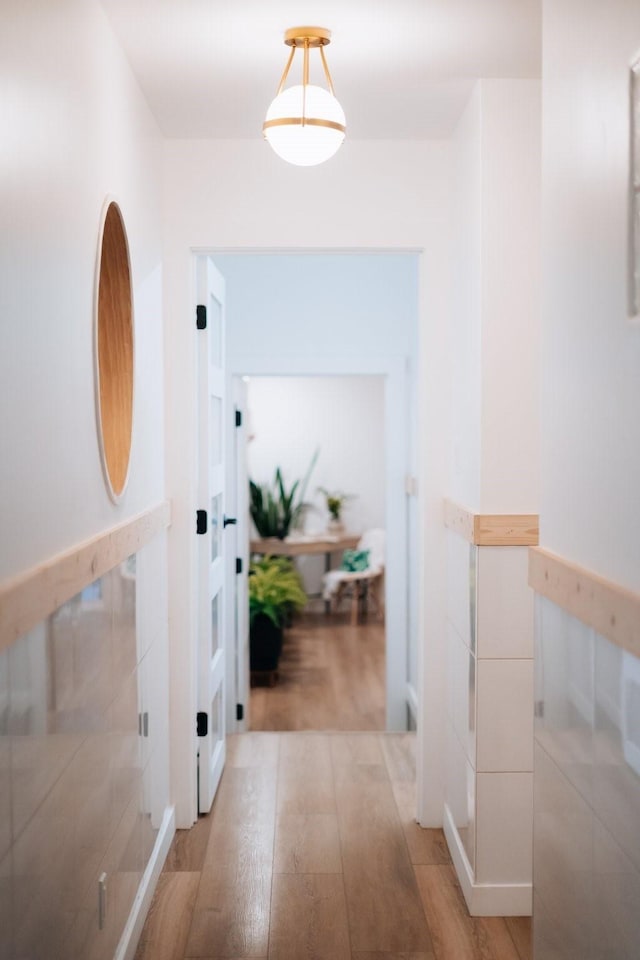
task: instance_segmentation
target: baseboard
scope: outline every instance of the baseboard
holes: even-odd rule
[[[532,884],[481,884],[477,883],[460,837],[447,804],[444,806],[444,831],[456,872],[470,915],[482,917],[497,916],[532,916]]]
[[[114,960],[133,960],[144,924],[159,877],[175,833],[175,807],[166,808],[150,859],[144,872],[129,916],[119,943],[114,955]]]

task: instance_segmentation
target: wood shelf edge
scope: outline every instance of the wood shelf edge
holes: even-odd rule
[[[444,504],[444,518],[445,526],[460,535],[470,543],[480,546],[536,546],[539,541],[539,518],[537,514],[481,514],[470,510],[446,498]]]
[[[162,530],[170,526],[171,506],[169,501],[163,501],[144,512],[61,553],[0,585],[0,650],[4,649],[45,619],[77,593],[148,543]]]
[[[529,584],[533,590],[587,625],[619,647],[640,658],[640,594],[626,588],[543,548],[535,547],[529,549]]]

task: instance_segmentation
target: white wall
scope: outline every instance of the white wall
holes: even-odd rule
[[[627,258],[629,159],[629,65],[640,49],[640,8],[635,0],[613,0],[605,5],[568,0],[564,4],[544,3],[543,166],[543,222],[541,546],[637,593],[640,580],[640,420],[640,328],[627,323]],[[636,956],[640,934],[638,924],[640,787],[625,752],[625,740],[638,742],[640,732],[630,713],[624,718],[623,696],[635,689],[640,664],[551,602],[539,599],[536,612],[538,698],[544,700],[546,714],[537,722],[536,742],[534,955],[541,960],[552,953],[559,958],[599,953],[623,958]]]
[[[629,140],[628,66],[640,48],[640,10],[634,0],[614,0],[605,7],[569,0],[560,7],[545,3],[544,49],[543,337],[542,354],[543,382],[542,409],[543,432],[541,533],[544,546],[634,590],[640,582],[640,513],[637,508],[640,485],[640,375],[640,329],[626,321],[627,207]],[[586,71],[583,64],[593,63],[597,50],[597,68]]]
[[[346,530],[360,533],[368,528],[385,526],[384,379],[377,377],[324,377],[250,378],[247,392],[250,441],[248,447],[249,476],[256,482],[272,484],[276,466],[281,467],[287,488],[297,479],[305,476],[315,450],[319,450],[319,457],[310,479],[305,499],[311,506],[304,514],[304,531],[323,532],[329,518],[324,497],[318,488],[336,490],[355,495],[345,505],[342,516]],[[307,590],[312,593],[320,592],[324,558],[306,557],[299,562]]]
[[[452,359],[452,371],[450,391],[451,416],[450,465],[449,488],[451,498],[473,510],[479,508],[480,498],[481,425],[482,233],[482,130],[481,85],[477,84],[457,126],[453,140],[454,160],[457,186],[453,211],[454,222],[453,269],[456,278],[452,292],[452,316],[449,347]]]
[[[271,484],[277,465],[281,467],[287,486],[305,475],[315,450],[319,449],[319,458],[311,476],[305,500],[312,506],[305,512],[304,529],[308,532],[324,532],[329,517],[320,487],[355,495],[345,505],[342,518],[347,530],[359,531],[376,526],[384,526],[384,380],[378,377],[345,377],[269,378],[250,378],[247,392],[250,439],[248,450],[249,473],[254,482]]]
[[[452,411],[450,496],[468,507],[490,513],[525,513],[537,511],[539,492],[539,311],[540,83],[535,80],[483,80],[478,82],[457,128],[453,142],[457,189],[455,206],[453,314],[450,343],[452,362]]]
[[[481,508],[483,512],[536,513],[539,502],[539,336],[540,228],[540,82],[536,80],[485,80],[481,81],[482,137],[481,183],[482,195],[482,288]]]
[[[163,355],[160,180],[160,135],[97,0],[39,0],[26,4],[8,0],[0,8],[0,60],[2,64],[0,190],[0,452],[0,581],[10,578],[150,507],[164,499]],[[139,599],[140,624],[144,624],[145,650],[136,650],[135,629],[117,649],[126,667],[123,681],[95,631],[82,639],[82,674],[66,663],[56,676],[59,685],[73,687],[80,699],[83,677],[100,678],[110,694],[101,693],[106,725],[91,719],[97,706],[89,688],[86,713],[78,709],[66,731],[79,755],[88,756],[87,768],[74,770],[90,797],[85,808],[76,809],[77,789],[55,795],[45,769],[60,750],[54,714],[48,713],[55,749],[42,743],[44,758],[25,779],[26,767],[11,777],[17,749],[30,751],[30,730],[15,738],[12,750],[0,750],[0,778],[31,837],[40,829],[44,839],[29,846],[29,865],[19,864],[17,847],[2,863],[3,903],[13,905],[14,930],[41,936],[42,944],[32,955],[92,955],[98,933],[94,871],[114,830],[122,837],[108,770],[116,777],[119,760],[109,754],[124,737],[124,722],[132,755],[131,779],[138,762],[153,779],[153,808],[160,816],[169,803],[167,735],[162,726],[168,712],[166,601],[166,542],[163,534],[144,550],[153,582]],[[101,211],[106,194],[115,195],[121,205],[130,244],[135,316],[135,403],[130,482],[120,506],[112,505],[104,485],[96,428],[93,347],[94,279]],[[59,942],[54,935],[71,927],[71,899],[57,912],[50,901],[39,911],[10,893],[12,877],[22,891],[31,877],[51,876],[52,862],[60,865],[56,894],[81,881],[75,867],[87,868],[86,940]],[[114,950],[150,850],[135,841],[129,851],[136,866],[125,895],[113,883],[108,937],[103,935],[101,949]],[[155,698],[158,740],[152,764],[147,743],[140,749],[137,733],[140,691],[152,661],[152,681],[144,693]],[[73,844],[83,816],[98,810],[97,825],[76,862]],[[108,747],[104,764],[98,764],[90,743],[99,729]],[[142,816],[142,796],[134,786],[126,818]],[[11,702],[11,678],[4,674],[5,693]],[[3,653],[12,659],[18,643]],[[30,807],[22,802],[26,782]],[[3,938],[11,929],[0,923]]]
[[[0,434],[2,457],[0,476],[0,578],[15,574],[161,499],[164,491],[162,389],[161,261],[159,191],[159,133],[98,3],[66,0],[54,4],[42,2],[2,4],[0,31],[4,82],[0,110],[4,130],[0,182],[0,311],[3,345],[0,355]],[[106,194],[114,194],[121,204],[130,242],[135,305],[136,373],[134,431],[129,489],[120,507],[112,506],[103,481],[96,429],[93,354],[93,296],[100,213]]]
[[[166,144],[165,165],[166,266],[167,344],[171,357],[168,401],[168,489],[175,502],[172,538],[177,559],[172,569],[172,620],[177,637],[193,643],[194,627],[189,611],[189,532],[194,504],[188,478],[194,448],[183,427],[194,418],[193,398],[186,389],[193,366],[194,344],[182,325],[190,293],[190,247],[283,250],[420,249],[420,348],[419,371],[421,517],[418,525],[425,537],[421,552],[420,589],[425,615],[421,621],[423,702],[421,760],[429,772],[419,806],[424,823],[442,822],[442,758],[444,646],[442,497],[446,467],[447,412],[441,403],[448,385],[446,342],[449,309],[450,149],[447,143],[395,142],[347,142],[331,163],[304,171],[283,164],[263,142],[175,141]],[[176,647],[174,665],[183,678],[173,703],[178,718],[190,679]],[[192,717],[182,709],[182,743],[192,728]],[[185,776],[184,765],[174,771],[175,783]],[[307,214],[309,197],[313,198],[313,210]]]

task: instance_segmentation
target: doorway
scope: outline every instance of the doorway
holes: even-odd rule
[[[387,441],[384,460],[386,549],[387,554],[385,604],[388,642],[385,668],[386,730],[403,730],[414,727],[417,704],[418,537],[417,504],[418,308],[419,254],[402,252],[298,253],[213,252],[214,261],[225,278],[227,290],[227,371],[230,386],[239,377],[377,377],[385,379],[383,429]],[[228,730],[247,729],[242,724],[234,726],[230,712]],[[227,702],[234,706],[232,693]]]

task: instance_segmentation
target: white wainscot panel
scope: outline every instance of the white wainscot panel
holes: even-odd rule
[[[535,957],[590,958],[595,934],[595,917],[593,855],[593,815],[590,807],[553,761],[540,746],[536,745],[535,768],[534,878],[536,898],[534,910]],[[554,945],[561,947],[559,953],[551,952]]]
[[[479,547],[478,552],[478,637],[477,642],[478,656],[482,658],[533,658],[534,615],[533,592],[528,585],[528,549],[524,547]]]
[[[447,530],[447,616],[463,641],[471,650],[475,652],[476,616],[476,571],[477,547],[452,531]]]
[[[478,660],[477,709],[477,771],[532,771],[533,765],[533,660]]]
[[[595,708],[594,691],[594,670],[595,640],[593,630],[543,598],[537,597],[536,602],[536,701],[538,705],[538,716],[535,722],[535,736],[563,773],[588,801],[592,803],[594,750],[593,720]]]
[[[452,724],[448,722],[447,730],[446,791],[445,790],[446,802],[472,871],[475,865],[475,774],[455,733]]]
[[[640,660],[597,635],[595,667],[596,683],[594,796],[595,813],[636,866],[640,870]]]
[[[532,873],[533,773],[477,773],[476,778],[477,799],[476,878],[478,883],[531,884]]]
[[[448,691],[449,717],[459,741],[462,745],[468,760],[475,767],[476,760],[475,749],[476,726],[475,711],[475,683],[476,661],[474,656],[462,641],[450,623],[447,624],[448,664]]]

